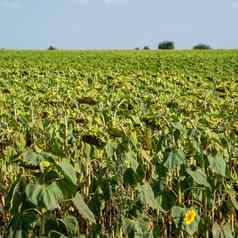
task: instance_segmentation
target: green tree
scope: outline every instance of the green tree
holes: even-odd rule
[[[175,49],[175,45],[173,41],[162,41],[164,42],[160,42],[158,46],[158,49],[170,50]]]
[[[209,46],[209,45],[201,43],[200,43],[196,45],[192,48],[194,49],[203,50],[207,50],[212,48]]]
[[[56,47],[55,47],[51,45],[48,47],[48,50],[56,50]]]

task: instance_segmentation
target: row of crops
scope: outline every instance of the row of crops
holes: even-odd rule
[[[138,238],[176,237],[181,238],[196,237],[233,238],[238,237],[238,57],[238,51],[176,51],[172,52],[106,51],[1,51],[0,56],[0,236],[16,238],[31,237],[86,237],[97,238],[101,237]]]

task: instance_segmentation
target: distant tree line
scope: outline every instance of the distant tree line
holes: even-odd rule
[[[158,44],[158,49],[161,50],[174,50],[175,48],[175,43],[172,41],[163,41]],[[200,43],[196,45],[191,49],[198,50],[208,50],[212,49],[209,45],[202,43]],[[48,48],[48,50],[56,50],[58,49],[54,46],[50,45]],[[144,50],[150,50],[150,47],[146,45],[146,46],[143,47]],[[140,50],[140,48],[138,47],[136,47],[135,50]]]
[[[163,41],[159,43],[158,48],[160,50],[174,50],[175,48],[175,43],[172,41]],[[196,45],[191,49],[198,50],[208,50],[212,49],[209,45],[202,43],[200,43]],[[148,46],[144,46],[143,49],[146,50],[150,50],[150,47]],[[136,47],[135,50],[140,50],[140,48],[138,47]]]

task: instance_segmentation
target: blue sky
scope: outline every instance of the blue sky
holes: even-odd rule
[[[21,48],[25,49],[32,48],[43,49],[51,45],[61,48],[73,49],[78,48],[88,49],[117,48],[129,48],[142,47],[146,45],[152,48],[156,48],[159,42],[165,40],[173,40],[176,44],[177,48],[191,48],[194,44],[202,42],[210,45],[215,48],[238,48],[238,32],[237,28],[238,18],[238,0],[123,0],[15,0],[0,0],[0,48]]]

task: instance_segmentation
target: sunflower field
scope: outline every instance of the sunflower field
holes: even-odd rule
[[[232,50],[190,51],[81,51],[15,51],[1,50],[0,55],[0,237],[21,238],[41,237],[64,238],[82,237],[99,238],[149,238],[166,237],[188,238],[192,237],[217,238],[238,238],[238,51]]]

